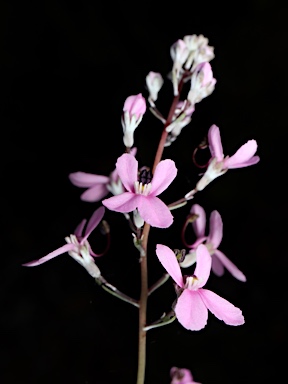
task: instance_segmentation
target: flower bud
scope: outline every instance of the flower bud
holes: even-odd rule
[[[158,93],[162,87],[164,81],[160,73],[158,73],[150,71],[148,75],[146,77],[146,83],[149,93],[149,98],[153,101],[155,102],[156,101],[158,97]]]
[[[146,102],[144,98],[140,92],[138,95],[132,95],[128,97],[125,101],[123,108],[123,114],[121,120],[124,135],[123,138],[124,145],[128,148],[132,148],[134,141],[134,132],[142,120],[143,116],[146,111]]]

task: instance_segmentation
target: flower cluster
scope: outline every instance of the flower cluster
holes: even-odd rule
[[[208,45],[208,39],[201,35],[187,35],[175,42],[170,48],[172,67],[168,77],[173,91],[171,107],[166,118],[157,107],[158,95],[164,83],[161,73],[150,71],[146,77],[147,99],[140,93],[128,96],[124,101],[121,122],[123,133],[123,152],[115,161],[115,169],[108,175],[100,175],[77,171],[69,174],[69,179],[74,186],[85,189],[80,197],[83,201],[100,204],[91,217],[87,224],[85,219],[79,224],[74,233],[65,238],[66,244],[40,259],[24,263],[23,266],[37,266],[66,252],[87,270],[87,271],[104,290],[120,299],[133,305],[139,309],[139,359],[137,384],[144,384],[145,348],[146,334],[150,329],[169,324],[176,319],[186,330],[199,331],[207,325],[209,311],[218,319],[231,326],[241,326],[245,321],[242,311],[224,298],[205,287],[211,272],[220,277],[224,274],[225,269],[240,282],[246,282],[245,274],[223,253],[219,249],[223,235],[223,222],[220,214],[216,209],[211,212],[208,232],[206,228],[206,216],[204,208],[196,203],[191,206],[186,220],[183,225],[181,251],[177,247],[173,250],[164,244],[156,243],[155,253],[148,257],[156,257],[167,273],[149,288],[147,279],[148,235],[151,227],[164,229],[173,225],[174,217],[170,211],[184,207],[215,179],[224,174],[230,169],[247,167],[258,163],[260,159],[256,154],[257,142],[253,139],[246,142],[231,156],[224,156],[219,127],[214,124],[208,130],[206,140],[211,156],[194,188],[187,192],[184,185],[179,187],[180,195],[176,201],[168,204],[158,197],[176,180],[178,170],[173,159],[163,159],[164,147],[171,146],[183,129],[190,124],[197,104],[212,93],[216,83],[210,62],[214,57],[214,47]],[[135,247],[139,252],[139,263],[141,270],[141,293],[139,299],[135,299],[120,291],[103,277],[94,259],[103,255],[109,250],[110,234],[108,223],[104,220],[105,208],[123,214],[128,223],[128,228],[132,233],[132,240]],[[163,124],[162,133],[155,156],[154,163],[149,165],[141,164],[137,156],[137,149],[134,145],[134,132],[140,125],[147,111],[147,101],[151,112]],[[151,324],[147,324],[146,313],[148,296],[168,280],[170,276],[174,282],[175,297],[171,303],[170,311]],[[95,254],[87,239],[102,220],[102,231],[107,237],[107,247],[101,254]],[[171,384],[196,384],[189,369],[172,367],[170,372]],[[197,239],[191,244],[186,242],[185,233],[190,223]],[[195,268],[191,274],[182,274],[191,267]]]

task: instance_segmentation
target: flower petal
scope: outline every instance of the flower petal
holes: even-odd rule
[[[104,184],[98,184],[86,190],[80,197],[80,198],[82,201],[91,202],[95,202],[99,201],[108,194],[107,184],[106,183]]]
[[[134,184],[137,180],[138,168],[138,162],[132,154],[131,154],[126,153],[121,156],[118,159],[116,163],[116,168],[119,176],[125,188],[130,192],[134,192]]]
[[[151,183],[152,185],[150,193],[150,195],[156,196],[160,194],[169,186],[176,176],[177,174],[177,169],[173,160],[167,159],[159,162],[155,169]]]
[[[208,311],[199,294],[197,293],[203,289],[196,291],[190,291],[187,289],[183,291],[183,292],[178,299],[175,309],[175,313],[178,320],[182,325],[184,327],[189,330],[196,331],[203,329],[207,323],[208,317]]]
[[[224,167],[227,168],[239,168],[255,164],[261,159],[257,156],[253,157],[253,156],[257,150],[257,144],[256,140],[249,140],[246,144],[242,145],[236,152],[234,155],[224,160]]]
[[[241,281],[246,282],[246,277],[236,266],[236,265],[229,260],[226,255],[224,255],[221,251],[217,250],[214,253],[215,256],[213,257],[217,257],[228,271],[237,279]]]
[[[200,205],[196,204],[193,204],[190,211],[191,214],[197,214],[198,216],[198,218],[192,222],[192,226],[197,238],[204,237],[205,235],[206,219],[206,215],[204,210]]]
[[[216,158],[218,162],[219,161],[222,161],[224,157],[223,153],[223,149],[221,141],[220,132],[219,127],[215,125],[212,125],[209,130],[208,133],[208,139],[209,147],[211,154],[212,158]]]
[[[87,225],[85,232],[84,237],[81,242],[82,243],[88,238],[91,233],[98,225],[102,219],[104,215],[105,211],[105,207],[101,206],[99,208],[95,210],[90,219]]]
[[[240,309],[236,307],[228,301],[209,290],[205,289],[201,289],[197,291],[200,295],[203,301],[207,307],[218,319],[223,320],[226,324],[234,326],[241,325],[245,323],[244,318]]]
[[[158,197],[149,195],[150,196],[146,196],[138,195],[138,205],[137,205],[140,216],[149,224],[154,227],[163,228],[168,228],[173,222],[173,217],[169,209]]]
[[[225,272],[225,269],[223,265],[219,259],[215,256],[215,252],[212,256],[212,264],[211,268],[214,274],[218,276],[219,277],[223,276]]]
[[[203,287],[206,283],[209,277],[211,269],[212,259],[209,252],[207,248],[204,244],[200,244],[196,250],[196,265],[195,269],[194,274],[199,280],[199,287]]]
[[[32,261],[21,265],[25,266],[29,266],[27,267],[33,266],[37,266],[46,262],[60,255],[76,248],[77,250],[77,248],[74,244],[68,243],[70,244],[65,244],[65,245],[59,248],[45,256],[37,260]]]
[[[160,262],[179,287],[183,288],[183,279],[182,275],[181,270],[176,257],[174,253],[170,248],[166,246],[161,244],[157,244],[156,247],[156,254]]]
[[[260,157],[258,156],[253,156],[251,159],[245,162],[237,163],[233,164],[229,164],[228,160],[230,159],[228,157],[227,161],[229,165],[228,168],[230,169],[241,168],[249,166],[256,164],[260,161]],[[224,166],[227,167],[226,162],[225,162]]]
[[[125,192],[123,193],[103,200],[102,203],[105,206],[109,209],[113,211],[125,213],[131,212],[138,207],[138,197],[141,195],[137,195],[131,192]]]
[[[207,243],[211,243],[213,245],[214,249],[218,248],[222,240],[223,234],[223,222],[221,216],[218,211],[215,210],[211,212],[209,226],[209,234],[207,238]]]
[[[83,235],[83,230],[87,221],[86,219],[83,219],[80,223],[76,228],[74,231],[74,235],[78,238],[76,239],[82,239]]]
[[[72,183],[73,184],[78,187],[88,188],[95,185],[96,184],[105,184],[109,182],[109,177],[105,176],[88,173],[82,172],[73,172],[75,173],[70,173],[68,177]]]

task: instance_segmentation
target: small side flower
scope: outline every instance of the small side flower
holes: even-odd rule
[[[255,155],[257,148],[257,144],[256,140],[249,140],[243,145],[238,149],[234,155],[230,157],[228,156],[224,157],[222,144],[220,135],[220,131],[217,125],[212,125],[208,132],[208,139],[209,147],[211,154],[211,158],[208,167],[206,171],[202,177],[198,182],[196,186],[196,191],[201,191],[216,178],[226,173],[228,169],[241,168],[256,164],[260,161],[259,156]]]
[[[95,263],[94,258],[98,257],[103,255],[103,253],[99,254],[93,252],[89,243],[88,238],[92,232],[98,225],[102,219],[105,212],[105,208],[101,206],[94,212],[89,221],[86,225],[86,219],[82,220],[75,230],[73,234],[65,238],[67,244],[59,248],[45,256],[37,260],[22,264],[24,266],[31,267],[40,265],[58,256],[67,252],[70,256],[86,269],[89,274],[96,279],[100,277],[101,273],[98,267]],[[85,225],[87,226],[83,234],[83,232]]]

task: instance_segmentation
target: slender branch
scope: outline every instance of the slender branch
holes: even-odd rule
[[[171,310],[168,314],[164,313],[161,317],[160,319],[153,323],[145,327],[146,332],[147,331],[157,327],[163,326],[169,324],[173,322],[176,318],[174,310]]]
[[[100,286],[107,292],[114,296],[139,308],[139,302],[136,300],[118,290],[116,287],[109,283],[101,276],[95,279],[96,283]]]
[[[170,275],[167,273],[165,274],[154,284],[149,288],[148,295],[149,296],[157,289],[161,286],[169,279]]]
[[[178,200],[177,201],[172,203],[168,205],[168,207],[170,210],[170,211],[181,207],[186,205],[187,204],[187,200],[184,198],[182,198]]]
[[[154,172],[156,167],[160,161],[162,157],[168,133],[165,128],[170,125],[178,102],[179,102],[180,93],[183,85],[183,77],[179,84],[179,88],[178,95],[174,97],[173,101],[170,108],[166,122],[165,122],[163,131],[159,142],[157,151],[155,157],[154,163],[152,171],[152,175]]]

